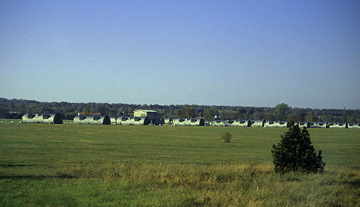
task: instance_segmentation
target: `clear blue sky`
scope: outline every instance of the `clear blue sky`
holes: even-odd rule
[[[218,1],[200,0],[180,1],[146,0],[116,1],[38,0],[0,0],[0,97],[45,101],[90,102],[146,104],[187,104],[273,107],[280,103],[285,103],[292,107],[315,108],[356,109],[360,108],[360,0],[274,1],[268,0],[230,1],[224,0]]]

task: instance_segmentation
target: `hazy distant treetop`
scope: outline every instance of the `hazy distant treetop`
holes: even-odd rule
[[[328,109],[291,108],[286,104],[278,104],[275,108],[267,107],[254,107],[232,106],[228,106],[186,105],[164,105],[152,104],[148,105],[116,103],[111,104],[105,103],[80,103],[58,102],[40,102],[32,100],[23,100],[13,99],[11,100],[0,98],[0,117],[19,118],[26,113],[60,113],[66,119],[72,119],[88,105],[90,112],[99,112],[104,115],[115,116],[129,116],[133,115],[133,111],[137,109],[146,109],[155,110],[161,115],[165,117],[182,117],[187,118],[203,116],[205,120],[210,121],[214,119],[216,114],[218,118],[225,119],[248,119],[257,120],[261,119],[286,121],[295,120],[306,121],[341,122],[356,123],[360,123],[360,110]],[[8,113],[10,112],[19,112],[17,113]]]

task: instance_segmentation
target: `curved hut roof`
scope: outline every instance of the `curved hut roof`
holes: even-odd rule
[[[350,123],[348,124],[348,128],[354,128],[359,129],[360,128],[360,124]]]
[[[175,118],[177,119],[173,119],[173,126],[185,126],[188,124],[186,122],[188,121],[184,118]]]
[[[130,125],[148,125],[152,122],[151,121],[149,117],[132,117],[134,118],[130,119]]]
[[[308,128],[309,127],[309,123],[307,122],[300,122],[296,124],[300,125],[298,126],[300,127],[304,127]]]
[[[205,122],[204,119],[200,118],[192,118],[187,120],[187,125],[190,126],[205,126]]]
[[[345,123],[336,122],[334,123],[329,123],[328,126],[330,128],[347,128],[347,124]]]
[[[93,115],[79,115],[74,118],[74,124],[84,124],[101,125],[110,125],[111,121],[110,122],[110,117],[107,115],[103,116]]]
[[[286,121],[266,121],[264,125],[264,127],[288,127],[288,122]]]
[[[130,125],[131,123],[131,121],[132,117],[126,116],[121,116],[117,118],[116,123],[118,125]]]
[[[212,121],[211,124],[212,126],[216,126],[223,127],[225,126],[225,121],[221,120],[214,120],[216,121]]]
[[[63,124],[63,119],[61,115],[59,114],[33,114],[27,113],[22,116],[22,123],[38,123],[55,124]]]
[[[226,122],[226,126],[235,127],[246,127],[250,126],[251,123],[250,120],[230,120]]]
[[[165,118],[164,120],[164,124],[168,125],[172,124],[173,120],[172,118]]]
[[[251,120],[250,123],[251,126],[254,127],[263,127],[265,122],[265,120]]]
[[[309,122],[308,124],[309,128],[328,128],[328,124],[325,122]]]

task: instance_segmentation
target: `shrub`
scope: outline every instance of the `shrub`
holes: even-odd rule
[[[314,147],[312,146],[309,133],[305,127],[301,130],[298,125],[294,125],[289,128],[289,131],[284,133],[284,135],[281,135],[281,141],[277,145],[273,145],[272,155],[274,159],[273,162],[275,165],[275,172],[281,173],[283,174],[292,171],[298,171],[310,173],[311,172],[317,173],[318,172],[322,172],[325,165],[326,164],[322,162],[321,151],[316,155]]]
[[[230,143],[230,139],[231,141],[232,136],[229,132],[225,132],[223,136],[221,137],[222,141],[223,139],[225,143]]]

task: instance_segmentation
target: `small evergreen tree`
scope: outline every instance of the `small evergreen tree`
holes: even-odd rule
[[[275,171],[283,174],[292,171],[298,171],[310,173],[311,172],[317,173],[318,172],[322,172],[325,165],[324,161],[322,163],[321,150],[317,156],[315,150],[311,143],[310,135],[305,127],[301,130],[298,125],[292,125],[289,129],[289,131],[284,133],[284,135],[281,135],[281,141],[277,145],[273,145],[272,155],[274,159],[273,162],[275,165]]]

